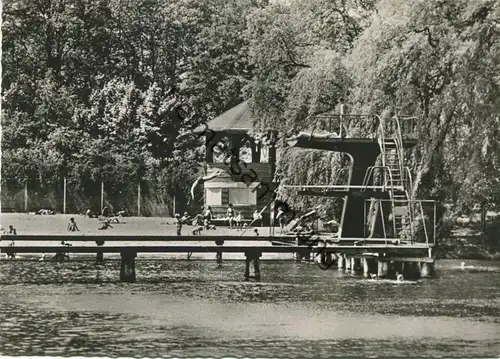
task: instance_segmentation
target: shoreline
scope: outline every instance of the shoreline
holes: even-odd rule
[[[16,229],[18,234],[66,234],[71,235],[67,230],[67,224],[70,217],[75,217],[80,229],[79,234],[99,235],[115,235],[154,234],[160,233],[165,234],[175,234],[175,226],[171,217],[124,217],[123,222],[117,225],[111,230],[103,232],[96,229],[101,223],[96,219],[89,219],[77,214],[59,214],[47,216],[22,213],[0,213],[2,227],[6,229],[11,223]],[[498,232],[490,230],[491,236],[487,241],[483,241],[481,236],[476,231],[472,232],[473,225],[468,226],[457,226],[454,232],[450,237],[438,240],[436,251],[436,259],[492,260],[496,261],[500,260],[500,244],[493,244],[492,240]],[[219,227],[214,231],[209,231],[203,234],[216,236],[232,233],[248,237],[248,241],[252,242],[253,232],[249,230],[244,232],[229,229],[225,227]],[[187,235],[196,227],[190,226],[185,226],[182,231]],[[269,231],[269,227],[257,227],[260,233],[266,235]]]

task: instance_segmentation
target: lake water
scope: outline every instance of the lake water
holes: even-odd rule
[[[398,283],[388,280],[371,280],[334,269],[323,272],[313,264],[273,261],[261,263],[262,282],[243,282],[244,261],[227,261],[220,267],[213,261],[168,261],[149,259],[136,261],[137,283],[129,284],[119,282],[119,261],[110,261],[100,266],[92,262],[70,262],[58,264],[49,262],[0,261],[0,355],[10,355],[166,357],[171,356],[195,357],[206,356],[309,358],[344,356],[456,356],[491,357],[500,355],[500,262],[467,261],[471,268],[460,270],[460,261],[439,261],[437,265],[438,277],[428,280]]]

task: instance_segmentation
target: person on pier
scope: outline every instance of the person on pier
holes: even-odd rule
[[[189,222],[193,220],[189,215],[188,212],[184,212],[184,214],[181,218],[180,221],[181,219],[182,224],[189,224]]]
[[[178,237],[179,236],[183,234],[181,234],[182,228],[183,223],[179,214],[177,212],[175,215],[175,220],[177,232]]]
[[[74,218],[72,217],[71,216],[70,221],[68,224],[67,230],[71,232],[78,231],[80,231],[76,223]]]
[[[110,223],[107,219],[105,222],[104,220],[102,227],[99,227],[98,230],[105,230],[109,228],[113,228],[110,224]]]
[[[101,213],[102,215],[102,217],[109,217],[110,215],[110,210],[108,206],[104,206]]]
[[[17,235],[17,232],[15,228],[11,225],[9,225],[9,230],[8,234],[13,235]]]
[[[233,228],[234,218],[235,213],[233,207],[234,206],[230,203],[227,210],[226,215],[228,219],[230,229],[232,229]]]
[[[238,230],[242,229],[243,225],[243,216],[241,212],[242,211],[238,211],[238,213],[235,218],[235,223],[237,231]]]
[[[277,213],[276,218],[278,221],[280,228],[281,233],[283,233],[285,231],[286,217],[284,208],[281,205],[278,209]]]
[[[253,221],[255,224],[256,226],[258,223],[258,226],[262,227],[262,222],[263,218],[261,213],[256,209],[253,214]]]

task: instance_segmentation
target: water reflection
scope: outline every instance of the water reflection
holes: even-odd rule
[[[72,262],[57,264],[46,262],[0,262],[0,332],[0,355],[123,356],[208,356],[325,357],[353,355],[434,356],[491,356],[500,353],[500,290],[498,286],[499,263],[484,262],[476,264],[490,269],[482,272],[461,271],[459,262],[443,261],[438,268],[440,274],[436,279],[411,282],[375,281],[333,270],[322,271],[311,265],[286,262],[266,262],[262,264],[263,282],[242,282],[244,262],[226,262],[221,268],[212,262],[189,262],[148,260],[137,262],[138,283],[126,284],[118,282],[120,262],[110,261],[100,266],[90,262]]]

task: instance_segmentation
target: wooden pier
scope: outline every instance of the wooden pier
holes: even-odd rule
[[[338,263],[338,268],[356,271],[363,271],[366,275],[375,274],[381,277],[390,276],[389,264],[397,262],[416,263],[427,272],[431,273],[433,264],[432,251],[433,246],[425,243],[407,243],[382,239],[353,238],[328,240],[317,236],[313,239],[294,236],[247,236],[218,236],[126,235],[20,235],[16,236],[2,236],[0,240],[5,243],[0,246],[0,252],[8,254],[14,253],[33,254],[51,253],[58,254],[84,254],[95,253],[98,262],[104,260],[105,253],[119,253],[121,258],[120,280],[133,283],[136,279],[135,258],[141,253],[216,253],[217,262],[222,262],[222,253],[244,253],[246,260],[244,277],[247,281],[250,277],[250,264],[253,263],[255,280],[261,280],[260,259],[263,253],[294,253],[299,258],[316,257],[320,268],[327,269]],[[70,246],[49,244],[44,245],[39,242],[68,242],[79,242],[79,244]],[[162,243],[157,245],[124,245],[124,242],[149,242]],[[225,244],[225,242],[244,242],[259,241],[262,245]],[[295,240],[295,244],[274,245],[271,243],[281,240]],[[15,246],[6,245],[6,241],[16,240]],[[38,245],[26,244],[19,244],[19,242],[36,242]],[[189,242],[213,242],[205,244],[189,244]],[[379,263],[377,269],[375,263]]]

